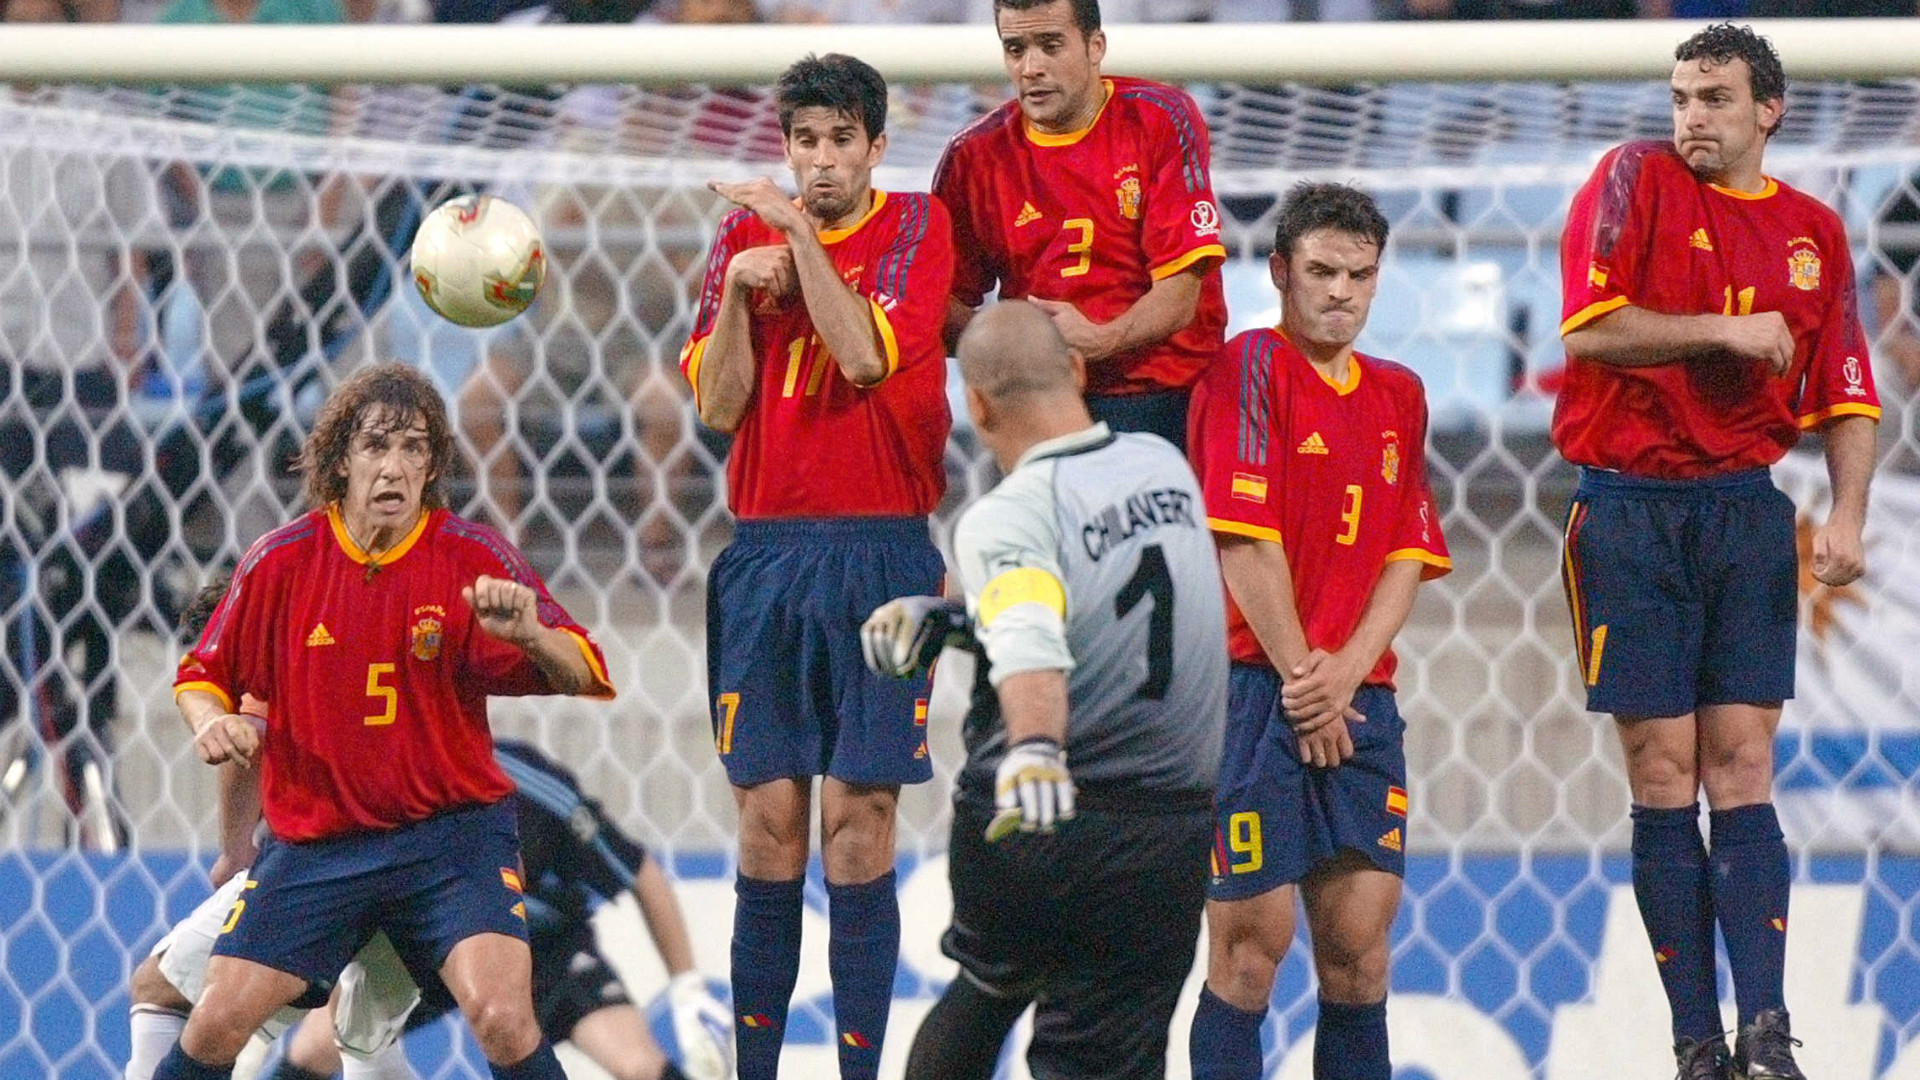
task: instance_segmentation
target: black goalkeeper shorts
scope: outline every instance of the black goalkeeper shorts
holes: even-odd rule
[[[963,794],[956,802],[949,858],[955,916],[941,947],[979,983],[998,996],[1035,1001],[1036,1015],[1028,1062],[1035,1080],[1164,1078],[1169,1026],[1178,995],[1193,966],[1205,899],[1212,831],[1211,809],[1185,806],[1165,813],[1082,809],[1052,835],[1016,834],[990,845],[982,837],[993,810],[984,800]]]

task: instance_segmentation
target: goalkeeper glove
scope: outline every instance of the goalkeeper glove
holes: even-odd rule
[[[993,843],[1016,831],[1051,833],[1056,822],[1071,820],[1075,815],[1075,792],[1063,748],[1050,737],[1036,736],[1024,740],[1010,748],[996,770],[996,812],[985,833],[986,840]]]
[[[678,1068],[691,1080],[730,1080],[734,1066],[732,1013],[709,993],[702,976],[696,971],[687,971],[671,978],[667,989],[669,1009],[674,1038],[679,1050]]]
[[[874,673],[885,676],[906,677],[931,665],[943,648],[950,644],[965,646],[972,642],[970,624],[963,605],[934,596],[909,596],[895,599],[875,609],[861,629],[862,646],[866,664]]]

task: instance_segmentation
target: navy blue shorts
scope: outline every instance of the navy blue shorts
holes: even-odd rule
[[[1762,469],[1697,480],[1661,480],[1584,468],[1567,520],[1562,568],[1588,710],[1642,718],[1690,715],[1701,705],[1782,702],[1794,694],[1798,576],[1794,505]]]
[[[324,1003],[340,972],[377,929],[385,931],[418,985],[438,982],[438,973],[455,944],[477,934],[491,932],[527,939],[515,811],[512,796],[492,804],[454,810],[389,832],[365,833],[306,843],[268,842],[249,873],[249,881],[213,948],[214,955],[234,956],[296,975],[309,982],[307,994],[296,1004],[311,1008]]]
[[[1119,395],[1089,395],[1085,401],[1093,420],[1105,422],[1115,432],[1141,432],[1159,435],[1184,453],[1186,448],[1190,392],[1187,388],[1141,394]]]
[[[1208,896],[1219,901],[1246,899],[1301,880],[1319,863],[1347,848],[1360,853],[1380,869],[1403,877],[1407,806],[1404,725],[1391,690],[1373,684],[1360,687],[1351,705],[1368,720],[1348,724],[1354,755],[1334,768],[1315,768],[1302,762],[1294,729],[1281,711],[1281,679],[1270,668],[1236,663],[1230,669],[1229,700],[1221,771],[1215,802],[1215,837]]]
[[[927,680],[881,678],[864,667],[859,631],[870,612],[896,596],[941,593],[945,562],[929,539],[924,518],[740,521],[732,544],[720,553],[710,569],[707,619],[708,675],[715,743],[732,785],[745,787],[780,778],[828,775],[855,784],[892,785],[924,782],[932,776],[926,741]]]

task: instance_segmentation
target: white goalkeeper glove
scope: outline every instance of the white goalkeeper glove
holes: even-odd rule
[[[1063,748],[1051,738],[1036,735],[1012,746],[999,765],[996,774],[996,812],[985,833],[986,840],[993,843],[1016,831],[1051,833],[1056,822],[1071,820],[1075,815],[1075,793]]]
[[[876,674],[894,677],[906,677],[931,665],[946,645],[971,641],[969,621],[963,605],[937,596],[909,596],[895,599],[874,610],[862,627],[861,638],[866,666]]]
[[[689,971],[673,977],[668,984],[668,1003],[674,1036],[680,1052],[679,1069],[691,1080],[730,1080],[734,1069],[733,1018],[729,1010],[712,996],[699,972]]]

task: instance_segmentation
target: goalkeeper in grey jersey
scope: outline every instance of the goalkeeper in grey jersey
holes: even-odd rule
[[[1091,420],[1081,398],[1085,368],[1036,305],[1012,300],[974,318],[957,348],[973,421],[1007,477],[963,513],[953,539],[966,608],[931,597],[901,598],[877,610],[862,632],[868,663],[882,672],[904,676],[928,661],[948,639],[971,639],[982,658],[964,734],[968,753],[956,790],[949,858],[954,914],[942,948],[962,969],[914,1038],[907,1078],[989,1078],[1011,1025],[1030,1002],[1037,1005],[1029,1059],[1034,1075],[1055,1078],[1163,1077],[1170,1016],[1195,955],[1212,837],[1211,802],[1220,757],[1227,682],[1225,619],[1218,566],[1197,483],[1181,453],[1155,435],[1113,433]]]

